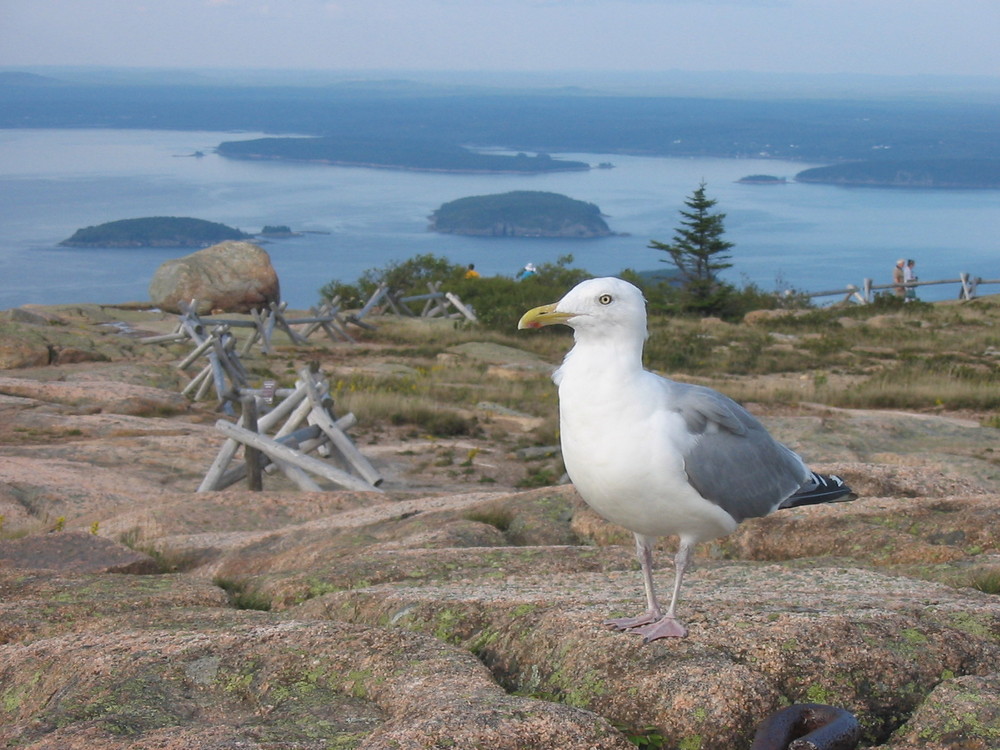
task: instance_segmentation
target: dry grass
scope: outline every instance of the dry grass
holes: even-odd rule
[[[808,401],[840,407],[972,412],[987,425],[998,426],[1000,405],[1000,299],[989,297],[969,303],[918,304],[901,307],[860,306],[787,313],[754,324],[656,317],[650,320],[651,335],[646,348],[647,366],[674,378],[714,386],[740,401],[785,406]],[[408,423],[432,434],[470,434],[478,429],[489,431],[489,423],[470,424],[468,414],[484,401],[546,419],[546,426],[529,438],[540,444],[556,438],[556,394],[545,373],[510,379],[496,377],[486,364],[448,354],[449,348],[472,341],[496,343],[532,352],[555,364],[573,344],[568,331],[497,333],[455,321],[385,318],[346,364],[375,361],[398,368],[392,375],[358,368],[336,379],[335,394],[340,410],[350,409],[369,422]]]
[[[810,401],[855,408],[953,409],[986,412],[1000,408],[1000,334],[996,328],[1000,306],[993,298],[962,304],[917,305],[883,312],[873,307],[818,311],[770,319],[759,325],[731,325],[698,321],[654,320],[648,350],[649,365],[677,376],[699,378],[742,400],[778,403]]]
[[[490,374],[487,365],[460,358],[448,358],[443,361],[422,359],[406,361],[406,367],[390,374],[362,372],[336,376],[331,382],[331,391],[339,413],[350,411],[363,418],[366,423],[382,422],[394,425],[412,425],[417,432],[440,437],[479,434],[492,431],[488,419],[471,415],[484,403],[532,416],[552,417],[538,432],[537,440],[553,439],[555,431],[556,397],[550,381],[545,375],[520,379],[500,378]],[[388,353],[388,359],[403,361],[397,352]],[[442,354],[453,342],[438,344]]]

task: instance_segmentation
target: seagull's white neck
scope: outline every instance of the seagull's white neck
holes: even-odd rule
[[[575,345],[566,356],[556,375],[556,382],[560,384],[565,377],[580,377],[593,384],[608,379],[621,385],[622,381],[639,374],[643,371],[642,358],[644,338],[627,331],[619,331],[620,335],[607,335],[607,331],[599,332],[581,327],[574,331]]]

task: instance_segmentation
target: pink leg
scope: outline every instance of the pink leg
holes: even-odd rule
[[[687,636],[687,628],[675,618],[675,612],[684,573],[690,560],[693,545],[686,540],[682,540],[675,559],[675,578],[671,603],[664,616],[655,593],[652,574],[652,546],[656,540],[636,535],[637,552],[642,570],[648,606],[646,612],[636,617],[628,618],[618,618],[602,623],[614,630],[631,632],[641,635],[646,643],[663,638]]]
[[[618,618],[606,621],[602,624],[614,630],[622,631],[657,622],[663,615],[656,596],[652,578],[652,546],[656,539],[648,539],[639,535],[635,535],[637,553],[642,571],[648,608],[646,612],[634,617]]]

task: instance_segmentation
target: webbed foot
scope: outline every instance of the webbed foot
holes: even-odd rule
[[[627,631],[639,627],[649,625],[654,623],[659,619],[659,615],[651,612],[647,612],[635,617],[617,618],[603,621],[602,625],[612,630],[621,631]]]
[[[682,638],[687,636],[688,632],[685,626],[674,617],[667,616],[657,621],[629,629],[629,631],[643,636],[644,643],[649,643],[655,640],[666,638]]]

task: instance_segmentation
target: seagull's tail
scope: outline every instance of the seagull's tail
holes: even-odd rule
[[[840,477],[833,475],[824,475],[812,472],[810,481],[794,494],[785,500],[779,505],[779,509],[834,502],[843,502],[855,499],[856,497],[851,489]]]

